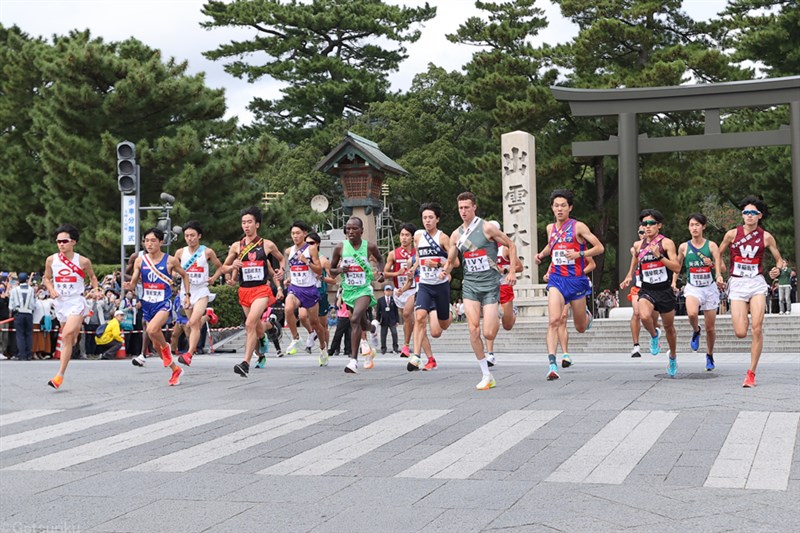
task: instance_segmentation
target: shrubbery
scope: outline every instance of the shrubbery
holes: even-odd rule
[[[216,296],[215,300],[209,305],[219,317],[219,323],[214,327],[218,328],[225,327],[232,327],[241,325],[243,321],[243,315],[241,307],[238,300],[238,287],[232,287],[225,285],[216,285],[209,288]]]

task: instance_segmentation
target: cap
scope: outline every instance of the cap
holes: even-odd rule
[[[117,309],[114,314],[114,316],[121,315],[125,316],[125,311],[124,311],[121,309]]]
[[[18,274],[18,281],[21,283],[23,283],[27,281],[28,279],[28,274],[24,272],[22,272]]]
[[[391,285],[387,285],[384,287],[384,291],[389,290],[393,290],[393,287]]]

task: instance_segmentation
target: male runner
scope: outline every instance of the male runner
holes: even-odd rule
[[[413,270],[419,269],[419,281],[415,304],[415,315],[413,353],[407,364],[407,371],[418,371],[421,363],[420,356],[421,350],[430,344],[427,337],[426,328],[430,325],[431,336],[438,339],[450,325],[452,320],[450,312],[450,274],[445,269],[448,262],[448,251],[450,247],[450,237],[437,228],[443,208],[437,203],[432,202],[420,205],[420,212],[424,229],[417,230],[414,235],[414,243],[417,259]],[[436,359],[430,353],[424,370],[431,370],[437,367]],[[435,318],[429,311],[436,309]]]
[[[269,278],[273,277],[278,286],[283,275],[282,267],[276,273],[271,266],[270,256],[275,257],[281,264],[285,258],[272,241],[259,237],[258,233],[262,220],[262,211],[254,205],[241,211],[241,224],[244,235],[243,239],[232,244],[223,266],[219,271],[223,274],[230,272],[240,280],[240,286],[238,291],[239,301],[246,317],[245,326],[246,336],[244,360],[234,366],[234,372],[242,377],[248,377],[252,355],[258,345],[260,349],[259,366],[268,348],[268,342],[265,332],[276,327],[274,315],[270,315],[266,324],[260,320],[266,308],[276,301],[269,284]]]
[[[506,278],[511,269],[511,261],[509,252],[509,248],[503,245],[498,245],[497,267],[501,274],[500,283],[500,293],[499,300],[502,313],[501,322],[504,330],[511,331],[516,321],[517,310],[514,301],[515,296],[513,286],[507,283]],[[486,357],[489,367],[495,366],[496,360],[494,352],[494,338],[490,339],[486,338],[487,350]],[[520,260],[517,264],[516,274],[522,272],[523,268],[522,262]],[[502,231],[500,223],[496,221],[490,221],[497,229]]]
[[[706,371],[714,370],[715,319],[719,302],[719,288],[724,285],[721,258],[717,244],[703,237],[708,219],[701,213],[692,213],[687,219],[690,240],[680,245],[678,249],[678,264],[686,266],[687,282],[684,289],[688,319],[693,331],[690,346],[693,352],[698,351],[701,332],[698,322],[699,312],[703,312],[707,338]],[[674,273],[672,284],[673,292],[677,293],[677,279],[680,271]]]
[[[198,221],[192,219],[183,226],[184,237],[187,246],[177,250],[175,256],[181,263],[182,268],[187,272],[190,282],[188,290],[186,286],[181,287],[180,294],[184,296],[187,292],[191,294],[190,303],[191,309],[187,322],[189,346],[187,352],[178,356],[178,361],[187,366],[191,366],[192,358],[196,352],[201,333],[202,319],[206,314],[207,305],[214,299],[215,295],[210,292],[209,285],[213,284],[222,273],[222,264],[213,249],[199,243],[203,235],[203,230]],[[215,275],[209,278],[209,264],[213,264],[215,268]]]
[[[376,320],[369,322],[367,316],[367,310],[376,303],[371,283],[374,277],[373,270],[369,261],[372,257],[378,265],[378,280],[381,284],[384,280],[383,267],[383,258],[376,244],[362,240],[363,222],[359,217],[351,217],[347,222],[345,228],[347,239],[335,247],[331,261],[331,274],[335,276],[342,274],[342,300],[351,311],[351,352],[350,359],[344,370],[345,373],[358,374],[358,347],[362,338],[362,332],[370,331],[373,347],[365,357],[365,369],[373,368],[375,352],[378,342],[378,331],[379,325]]]
[[[591,293],[591,285],[584,273],[586,265],[585,257],[594,257],[604,252],[604,247],[597,237],[590,231],[587,225],[569,217],[573,207],[573,192],[568,190],[560,189],[552,192],[550,196],[551,207],[557,221],[547,226],[548,243],[542,251],[536,254],[535,259],[536,264],[540,264],[545,256],[552,255],[552,259],[547,283],[549,324],[546,342],[549,362],[548,380],[559,379],[556,362],[556,353],[558,341],[558,329],[565,305],[572,307],[574,328],[581,334],[590,327],[592,317],[586,306],[586,295]],[[587,249],[587,243],[592,246]]]
[[[779,274],[779,269],[784,263],[773,236],[762,228],[761,224],[768,214],[766,205],[763,200],[754,196],[747,196],[740,202],[739,207],[742,211],[743,224],[727,232],[719,248],[720,256],[730,248],[730,267],[727,287],[734,332],[739,339],[747,336],[749,312],[752,323],[751,362],[742,387],[750,388],[755,386],[755,372],[760,358],[763,345],[763,324],[768,286],[763,275],[765,249],[769,249],[778,265],[770,270],[770,275],[774,280]]]
[[[44,277],[44,284],[54,302],[54,308],[61,327],[62,345],[59,370],[55,377],[47,384],[55,389],[60,387],[72,354],[73,348],[88,310],[83,294],[85,278],[89,279],[95,295],[103,295],[90,260],[74,251],[75,244],[79,241],[79,229],[69,224],[63,224],[54,231],[58,252],[46,258]]]
[[[142,301],[142,309],[148,335],[154,347],[160,354],[165,367],[169,366],[173,372],[168,385],[178,385],[183,371],[174,361],[168,344],[165,339],[162,329],[169,318],[172,308],[172,277],[175,272],[183,279],[185,286],[190,287],[189,277],[177,258],[171,256],[161,250],[164,238],[163,231],[155,227],[147,230],[144,235],[145,254],[136,259],[131,280],[124,285],[127,290],[133,290],[141,277],[143,288]],[[188,308],[190,304],[191,294],[186,292],[183,305]]]
[[[384,274],[387,279],[391,279],[394,287],[393,297],[397,308],[401,310],[403,323],[404,341],[400,357],[410,357],[409,347],[414,328],[414,306],[417,289],[416,277],[413,268],[416,257],[414,245],[414,236],[417,227],[410,223],[405,223],[400,226],[400,246],[388,253]],[[405,287],[409,280],[408,288]]]
[[[318,313],[318,328],[323,332],[323,342],[327,349],[327,354],[330,354],[329,343],[329,333],[327,319],[331,307],[328,298],[328,284],[336,284],[335,279],[330,276],[330,260],[321,253],[319,253],[321,239],[318,233],[312,231],[306,238],[306,243],[310,246],[316,248],[318,252],[320,265],[322,270],[321,274],[316,277],[315,283],[320,297]],[[325,365],[320,361],[321,366],[327,366],[327,358],[324,359]],[[307,342],[307,349],[310,353],[309,347]]]

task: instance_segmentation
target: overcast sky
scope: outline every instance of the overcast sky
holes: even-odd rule
[[[208,87],[226,88],[227,116],[238,116],[241,122],[247,123],[252,119],[245,107],[252,97],[279,98],[280,85],[267,77],[252,84],[228,75],[223,69],[223,63],[206,60],[201,54],[231,40],[245,40],[255,33],[244,29],[222,29],[206,30],[200,27],[200,22],[207,19],[200,12],[205,0],[0,0],[0,22],[5,26],[17,25],[31,36],[50,37],[55,34],[63,35],[74,29],[89,29],[93,36],[101,36],[107,41],[120,41],[133,36],[149,46],[161,50],[164,56],[188,61],[190,73],[205,72]],[[437,7],[437,16],[424,26],[421,39],[407,46],[409,57],[390,78],[394,90],[407,90],[415,74],[425,71],[429,62],[454,71],[469,61],[474,47],[451,44],[444,35],[456,32],[457,27],[470,16],[480,16],[471,0],[429,0],[430,4]],[[537,37],[537,42],[557,43],[566,41],[576,34],[576,28],[561,17],[556,7],[546,0],[537,2],[545,11],[550,25]],[[726,7],[726,0],[683,0],[684,9],[697,20],[712,18]],[[424,5],[424,0],[386,0],[391,3],[413,6]]]

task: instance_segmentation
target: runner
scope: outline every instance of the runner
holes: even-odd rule
[[[337,283],[329,274],[330,270],[330,260],[319,252],[321,241],[319,234],[313,232],[308,234],[306,241],[307,244],[316,248],[318,252],[322,273],[316,277],[315,283],[320,296],[318,315],[318,321],[319,327],[324,335],[323,339],[324,345],[329,347],[329,332],[327,319],[331,308],[328,297],[328,285]],[[330,352],[328,347],[328,354]]]
[[[345,228],[347,239],[334,248],[330,271],[335,276],[342,274],[342,300],[351,312],[350,322],[351,326],[351,353],[349,361],[344,369],[345,373],[358,374],[358,347],[362,338],[362,332],[370,331],[373,346],[365,356],[365,369],[374,368],[375,349],[378,344],[378,323],[374,319],[371,324],[367,318],[367,310],[377,302],[371,285],[374,275],[372,267],[369,262],[371,256],[378,265],[378,282],[384,282],[383,259],[377,245],[362,240],[363,222],[359,217],[351,217],[347,222]]]
[[[569,217],[573,208],[573,191],[561,189],[552,192],[550,196],[551,207],[557,221],[547,226],[548,243],[542,251],[536,254],[535,259],[536,264],[540,264],[544,256],[553,255],[547,284],[548,294],[548,310],[549,320],[547,338],[547,346],[549,363],[548,380],[559,379],[556,362],[556,353],[558,341],[558,329],[565,305],[572,307],[574,328],[581,334],[591,326],[592,317],[586,306],[586,295],[591,293],[591,285],[584,273],[586,264],[585,257],[592,257],[604,253],[604,246],[585,224]],[[592,247],[587,249],[587,241]]]
[[[290,283],[284,305],[292,340],[287,349],[286,353],[292,355],[297,353],[296,345],[301,341],[297,329],[297,322],[294,318],[296,309],[304,309],[305,313],[300,317],[303,325],[309,333],[314,332],[319,340],[320,347],[319,366],[327,366],[328,358],[325,341],[325,335],[319,323],[319,304],[320,296],[316,283],[317,279],[323,272],[320,262],[318,250],[313,240],[307,238],[310,229],[303,221],[294,221],[291,228],[291,237],[294,244],[285,251],[286,262],[285,267]]]
[[[663,215],[656,209],[646,209],[640,212],[640,223],[645,229],[645,235],[634,248],[641,277],[638,306],[642,324],[650,335],[650,353],[657,356],[660,352],[659,342],[662,330],[657,327],[657,318],[654,311],[659,313],[669,346],[668,365],[667,370],[670,377],[675,377],[677,369],[676,330],[674,324],[676,298],[671,286],[669,270],[676,272],[680,270],[681,265],[677,260],[677,253],[674,242],[660,233],[663,223]]]
[[[205,315],[208,304],[213,301],[216,295],[210,292],[209,286],[213,284],[222,273],[222,264],[213,249],[199,243],[203,235],[203,230],[198,221],[192,220],[183,225],[183,233],[187,246],[177,250],[175,256],[181,263],[182,268],[187,272],[191,284],[188,291],[191,295],[190,301],[191,311],[187,310],[188,314],[188,351],[178,356],[178,361],[187,366],[191,366],[192,358],[196,353],[201,333],[202,319]],[[215,274],[209,278],[209,264],[213,264],[215,268]],[[187,287],[182,285],[180,293],[183,297],[187,292]]]
[[[746,338],[748,328],[748,312],[752,321],[751,363],[742,387],[750,388],[755,386],[755,374],[763,346],[763,321],[767,303],[766,298],[768,287],[763,275],[764,257],[765,249],[769,249],[778,266],[785,264],[773,236],[762,228],[761,224],[768,214],[766,205],[761,199],[754,196],[748,196],[739,203],[744,223],[727,232],[719,248],[720,256],[730,248],[730,276],[727,284],[731,316],[735,335],[739,338]],[[771,269],[770,276],[774,279],[780,274],[777,266]]]
[[[283,269],[273,270],[272,258],[283,264],[284,257],[272,241],[259,237],[258,232],[262,219],[262,211],[257,207],[253,206],[241,211],[241,225],[245,238],[232,244],[223,266],[219,271],[223,274],[232,273],[231,283],[237,278],[241,280],[238,292],[239,301],[246,317],[245,324],[246,336],[244,360],[234,366],[234,372],[242,377],[249,377],[250,361],[255,350],[259,346],[259,357],[258,366],[263,368],[268,348],[268,340],[265,332],[277,326],[274,315],[270,315],[266,324],[260,320],[264,311],[276,301],[269,284],[270,276],[274,279],[280,296]]]
[[[448,251],[450,247],[450,237],[437,228],[443,208],[437,203],[426,203],[421,205],[420,212],[424,229],[417,230],[414,235],[414,243],[417,259],[413,271],[419,269],[419,280],[414,307],[415,315],[413,353],[407,364],[407,371],[418,371],[421,363],[420,356],[421,350],[430,345],[426,331],[429,324],[432,337],[439,338],[450,325],[452,320],[450,312],[450,275],[445,269],[448,262]],[[431,370],[437,367],[436,359],[430,353],[424,370]],[[435,318],[429,311],[436,309]],[[408,280],[407,285],[412,282]]]
[[[144,232],[145,254],[136,259],[131,280],[125,285],[125,289],[134,290],[141,276],[143,289],[142,302],[143,317],[147,324],[146,329],[155,349],[160,353],[164,367],[169,366],[173,372],[168,385],[178,385],[183,371],[173,360],[169,345],[166,341],[162,330],[170,316],[172,309],[172,276],[175,272],[182,278],[185,286],[190,286],[189,277],[176,258],[169,255],[161,250],[164,238],[163,230],[153,227]],[[184,306],[189,308],[191,295],[187,292],[184,298]]]
[[[501,274],[500,283],[500,294],[499,299],[502,316],[501,322],[504,330],[511,331],[516,321],[517,309],[514,303],[514,288],[506,282],[506,277],[511,270],[511,263],[508,246],[498,245],[497,267]],[[496,358],[494,352],[494,338],[490,339],[486,338],[487,349],[486,358],[490,367],[494,366],[496,362]],[[520,260],[517,264],[516,274],[522,272],[523,268],[522,262]],[[490,221],[498,230],[502,230],[500,223],[496,221]]]
[[[405,223],[400,226],[399,236],[401,245],[388,253],[384,274],[387,279],[391,279],[394,287],[393,297],[397,308],[401,311],[403,323],[404,341],[400,356],[406,358],[410,356],[410,344],[414,328],[414,307],[417,290],[417,282],[415,273],[413,269],[416,257],[414,245],[414,236],[417,230],[413,224]]]
[[[74,251],[75,246],[79,239],[79,229],[69,224],[64,224],[55,229],[54,236],[59,252],[46,258],[44,277],[44,284],[54,302],[54,308],[61,327],[61,349],[59,371],[47,384],[57,390],[63,383],[63,378],[72,355],[73,347],[79,334],[88,310],[84,296],[85,279],[88,277],[94,293],[103,296],[90,260]]]
[[[684,288],[687,316],[693,331],[690,346],[693,352],[698,351],[701,332],[698,322],[699,311],[703,312],[706,335],[707,350],[706,357],[706,371],[714,370],[715,319],[719,302],[719,288],[724,285],[721,258],[717,244],[703,237],[708,219],[701,213],[692,213],[687,219],[688,229],[692,239],[679,245],[677,261],[681,265],[685,265],[687,273],[687,282]],[[673,292],[677,293],[677,281],[680,271],[674,273],[672,284]]]
[[[645,231],[644,226],[640,225],[638,230],[639,240],[630,248],[631,260],[629,271],[626,277],[620,284],[620,289],[625,290],[633,280],[634,284],[627,297],[632,305],[632,314],[630,322],[630,326],[633,343],[633,347],[631,351],[631,358],[637,358],[641,357],[639,339],[641,327],[641,320],[638,307],[638,303],[639,299],[638,295],[641,285],[641,276],[638,267],[638,263],[636,251],[636,247],[641,245],[641,239],[644,239]]]
[[[463,256],[464,273],[462,293],[469,330],[470,342],[482,373],[482,380],[475,386],[479,390],[487,390],[496,386],[496,381],[490,372],[481,337],[481,316],[483,312],[483,337],[493,341],[499,329],[499,303],[501,274],[497,264],[498,252],[498,243],[509,248],[511,267],[504,280],[512,287],[516,282],[516,273],[520,268],[515,244],[501,231],[495,225],[485,223],[481,218],[476,216],[477,204],[477,197],[472,192],[462,192],[457,198],[459,215],[464,223],[451,234],[448,258],[445,273],[449,275],[459,254]]]

